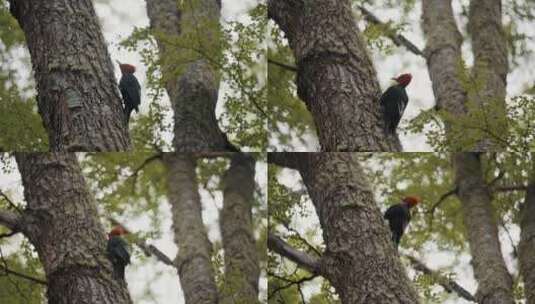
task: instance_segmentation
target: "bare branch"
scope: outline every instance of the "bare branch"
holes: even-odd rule
[[[1,196],[6,200],[9,205],[15,209],[18,213],[22,214],[22,210],[5,194],[1,189],[0,192],[0,196]]]
[[[438,272],[432,270],[414,256],[404,255],[409,259],[413,266],[415,270],[421,271],[425,274],[430,276],[434,279],[436,283],[440,285],[449,293],[453,291],[457,293],[461,297],[469,301],[476,302],[475,297],[469,292],[457,283],[454,281],[444,276]]]
[[[154,256],[160,261],[165,264],[176,268],[176,266],[173,262],[171,258],[170,258],[163,252],[153,245],[148,245],[145,239],[142,239],[136,236],[134,243],[143,251],[146,256]],[[127,233],[134,234],[124,225],[120,222],[114,218],[108,216],[108,218],[113,225],[119,225],[123,227]]]
[[[35,283],[41,284],[46,286],[47,285],[47,281],[42,279],[33,277],[10,269],[5,265],[0,264],[0,273],[4,272],[5,274],[12,275],[31,281]]]
[[[527,190],[527,186],[521,185],[514,185],[512,186],[499,186],[491,189],[492,191],[499,192],[503,192],[520,191],[525,191]]]
[[[151,156],[144,160],[142,164],[136,168],[133,172],[128,178],[133,178],[133,182],[134,186],[136,184],[138,175],[141,170],[146,166],[155,160],[161,160],[162,158],[162,153],[158,153]]]
[[[268,58],[268,63],[271,64],[275,65],[282,68],[292,72],[297,72],[297,67],[284,63],[274,60],[275,59]]]
[[[304,277],[298,280],[292,280],[278,275],[273,273],[268,273],[268,275],[283,281],[287,282],[288,284],[283,285],[276,288],[268,295],[268,299],[271,299],[274,295],[282,290],[289,288],[294,285],[298,286],[299,291],[301,291],[301,284],[305,282],[310,281],[317,277],[319,275],[315,274],[307,277]],[[303,303],[305,303],[304,298],[302,295]]]
[[[271,233],[268,233],[268,248],[273,251],[280,255],[289,259],[300,267],[314,274],[319,274],[319,269],[320,263],[318,258],[309,255],[294,248],[287,243],[279,237]]]
[[[406,38],[403,35],[399,34],[388,33],[387,35],[393,42],[397,46],[403,46],[416,55],[420,56],[425,58],[423,52],[416,46]],[[378,18],[371,12],[362,6],[357,6],[363,14],[366,20],[371,23],[379,25],[386,25]]]

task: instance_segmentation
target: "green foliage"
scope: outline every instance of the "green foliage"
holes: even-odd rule
[[[36,278],[42,278],[44,277],[42,268],[38,259],[33,253],[33,247],[26,241],[22,241],[20,248],[16,253],[7,255],[3,253],[1,246],[0,249],[0,287],[0,302],[7,304],[38,304],[43,303],[46,291],[45,286],[29,280],[20,277],[13,274],[9,274],[4,271],[5,266],[12,271]],[[5,244],[5,240],[0,239],[0,245]],[[4,232],[0,227],[0,233]]]
[[[21,88],[14,80],[21,76],[19,71],[12,67],[12,63],[23,46],[25,42],[24,35],[17,22],[11,15],[7,7],[7,2],[0,2],[0,129],[3,133],[0,137],[0,151],[44,151],[48,150],[48,139],[37,111],[36,103],[34,99],[25,97],[32,90],[31,86]],[[27,58],[16,58],[22,62]]]
[[[323,251],[323,244],[317,245],[309,241],[322,230],[318,229],[313,229],[301,234],[296,227],[296,219],[312,215],[310,200],[301,182],[297,184],[297,189],[291,189],[279,182],[278,177],[281,172],[280,168],[273,165],[268,165],[268,185],[269,213],[268,217],[269,231],[280,237],[293,247],[314,256],[319,257],[319,252]],[[289,284],[293,281],[298,281],[311,276],[308,272],[299,269],[291,263],[287,263],[278,255],[270,251],[268,255],[268,276],[269,282],[268,303],[277,303],[283,301],[287,303],[302,303],[298,287],[310,284],[308,279],[299,284]],[[311,295],[315,303],[336,303],[337,296],[328,282],[319,276],[313,284],[318,284],[322,285],[320,292]]]
[[[269,90],[267,107],[270,114],[270,118],[268,122],[269,135],[271,144],[269,148],[270,151],[293,150],[293,141],[305,144],[305,135],[310,134],[315,134],[315,127],[312,116],[306,107],[305,103],[300,100],[297,96],[295,82],[295,72],[281,67],[274,64],[268,64],[268,84]],[[282,31],[276,26],[270,26],[270,43],[268,49],[268,58],[273,61],[295,66],[292,52],[283,38]]]
[[[411,121],[407,131],[411,133],[425,132],[428,142],[435,151],[471,151],[484,138],[488,138],[501,149],[514,152],[528,152],[532,150],[534,145],[535,129],[531,126],[535,116],[534,96],[527,95],[515,96],[508,100],[504,108],[504,101],[495,98],[487,99],[482,95],[485,89],[486,75],[484,66],[474,77],[464,63],[460,63],[458,70],[458,78],[467,95],[467,99],[464,105],[464,116],[449,112],[445,109],[423,111]]]

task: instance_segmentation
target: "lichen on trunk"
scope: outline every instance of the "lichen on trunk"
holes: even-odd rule
[[[50,151],[124,151],[130,149],[130,140],[112,64],[92,1],[57,0],[49,1],[10,0],[10,10],[24,31],[32,62],[38,93],[37,99],[39,112],[49,136]]]
[[[258,283],[260,272],[260,267],[253,227],[252,208],[254,201],[255,179],[255,159],[250,155],[239,153],[233,153],[230,166],[223,178],[223,208],[221,212],[221,229],[224,253],[225,267],[225,278],[221,303],[238,303],[249,304],[258,303]]]

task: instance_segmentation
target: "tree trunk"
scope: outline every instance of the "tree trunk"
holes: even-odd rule
[[[432,86],[438,108],[442,108],[455,115],[464,115],[466,112],[465,104],[467,96],[458,78],[459,67],[462,60],[461,51],[461,46],[463,39],[458,29],[454,18],[451,4],[451,0],[429,0],[423,2],[422,6],[423,10],[423,19],[422,26],[427,41],[426,48],[424,52],[430,77],[432,82]]]
[[[478,290],[476,294],[476,298],[480,304],[513,304],[512,279],[507,269],[501,252],[498,231],[491,203],[491,198],[488,186],[484,180],[480,160],[480,154],[474,153],[458,153],[453,156],[453,162],[455,173],[455,180],[458,191],[458,195],[463,207],[464,225],[472,257],[472,264],[478,285]]]
[[[218,97],[219,80],[215,72],[206,59],[198,59],[190,63],[182,64],[183,72],[177,77],[175,65],[165,66],[166,62],[172,61],[172,57],[176,55],[176,46],[170,45],[167,38],[172,37],[179,37],[184,30],[191,33],[192,27],[208,22],[217,23],[220,16],[220,3],[215,0],[187,0],[183,2],[184,9],[178,9],[176,0],[146,0],[148,14],[152,30],[156,33],[156,39],[158,44],[166,90],[170,98],[174,112],[174,151],[181,152],[216,151],[235,150],[228,141],[226,136],[220,129],[215,114],[216,105]],[[205,26],[202,34],[214,37],[211,45],[203,45],[203,50],[208,47],[215,48],[219,47],[216,43],[216,33],[210,32],[216,30]],[[210,49],[207,53],[214,52]]]
[[[34,154],[17,153],[16,158],[24,188],[24,194],[27,206],[23,213],[20,229],[35,247],[45,271],[48,287],[48,303],[60,304],[83,303],[132,303],[124,281],[113,279],[112,267],[106,255],[106,242],[104,230],[99,221],[95,202],[87,187],[74,153]]]
[[[354,16],[352,15],[350,1],[324,0],[268,0],[268,17],[275,21],[287,37],[298,67],[297,78],[297,92],[312,114],[317,128],[322,151],[401,151],[401,146],[397,135],[388,135],[380,109],[379,99],[381,92],[373,64],[367,53],[366,47],[358,31]]]
[[[39,112],[49,136],[50,150],[55,151],[122,151],[130,149],[130,140],[111,60],[91,0],[56,0],[48,1],[10,0],[10,8],[13,15],[18,21],[24,31],[31,57],[37,85],[38,94],[37,98]]]
[[[258,303],[258,283],[260,272],[259,262],[256,245],[253,233],[252,208],[254,201],[255,179],[255,161],[253,157],[246,154],[234,153],[232,158],[230,167],[224,176],[222,181],[224,188],[223,208],[221,214],[221,229],[225,261],[225,275],[223,303]]]
[[[185,304],[214,304],[218,302],[218,294],[211,262],[212,246],[208,238],[201,214],[201,204],[196,176],[196,163],[192,155],[180,153],[165,153],[164,159],[168,172],[168,198],[171,205],[175,242],[179,249],[175,262],[185,298]]]
[[[520,272],[524,281],[524,291],[527,304],[535,304],[535,222],[535,165],[533,165],[529,183],[524,204],[521,210],[521,215],[520,228],[521,230],[519,248],[519,262]]]
[[[373,198],[373,192],[369,185],[365,175],[353,153],[302,153],[299,158],[294,158],[320,221],[326,249],[321,258],[319,271],[333,285],[340,297],[342,303],[399,304],[419,303],[418,297],[409,280],[401,263],[391,240],[389,231]]]
[[[487,120],[489,124],[499,124],[491,128],[497,132],[505,132],[508,126],[504,123],[506,112],[505,98],[506,94],[506,79],[508,71],[508,59],[507,48],[508,44],[502,24],[502,19],[501,0],[475,1],[470,1],[468,30],[471,34],[474,57],[474,70],[476,78],[482,78],[486,82],[482,89],[478,94],[479,102],[485,106],[493,102],[497,103],[501,108],[500,112],[493,106],[493,111],[488,113]],[[496,142],[495,138],[486,138],[478,144],[477,151],[488,151],[507,148],[500,142]],[[497,135],[503,137],[503,133]]]

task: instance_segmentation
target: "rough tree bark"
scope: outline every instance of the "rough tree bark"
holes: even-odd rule
[[[223,208],[221,212],[221,229],[225,263],[225,281],[223,291],[222,303],[258,303],[258,283],[260,272],[259,260],[255,241],[253,233],[252,208],[254,200],[255,180],[255,161],[252,156],[240,153],[234,153],[230,166],[224,176],[222,181],[224,188]]]
[[[488,104],[492,101],[496,101],[500,106],[502,110],[498,112],[495,108],[493,112],[488,114],[488,118],[489,124],[503,121],[505,114],[506,79],[508,71],[508,58],[507,47],[508,43],[506,37],[502,24],[502,19],[501,0],[478,1],[470,0],[468,30],[471,36],[474,56],[474,73],[476,78],[481,77],[485,80],[485,85],[479,93],[480,103],[484,104]],[[488,151],[505,148],[502,142],[497,142],[496,138],[490,137],[482,140],[475,149],[478,151]],[[507,130],[507,126],[505,125],[494,129],[503,132]]]
[[[535,304],[535,234],[535,163],[530,174],[530,178],[524,204],[521,210],[521,217],[520,226],[521,230],[519,248],[519,262],[520,272],[524,281],[524,291],[527,304]]]
[[[212,250],[212,245],[209,240],[201,217],[201,205],[196,174],[196,164],[195,159],[191,154],[179,153],[165,153],[163,158],[168,170],[168,197],[171,207],[175,242],[179,249],[175,262],[185,298],[185,302],[189,304],[214,304],[218,302],[218,294],[211,262]]]
[[[155,31],[161,59],[164,64],[162,68],[163,76],[166,81],[165,86],[174,110],[174,150],[178,152],[187,152],[237,150],[229,142],[226,135],[220,130],[215,114],[215,110],[218,97],[219,80],[215,72],[205,59],[197,60],[190,63],[184,64],[184,72],[177,77],[174,67],[166,67],[164,62],[178,50],[170,42],[161,36],[176,37],[180,35],[182,26],[193,26],[198,22],[204,22],[208,19],[212,22],[219,20],[220,14],[220,2],[215,0],[188,0],[183,3],[184,9],[179,9],[175,0],[146,0],[148,14],[152,30]],[[209,29],[203,28],[203,34],[215,36],[215,33],[205,32]],[[202,47],[217,47],[217,45],[207,46]]]
[[[423,20],[422,25],[426,40],[426,47],[424,51],[430,77],[432,82],[432,86],[438,108],[443,108],[449,112],[457,115],[461,115],[465,114],[466,93],[461,84],[458,78],[458,72],[459,66],[462,60],[461,52],[462,36],[458,29],[454,18],[451,4],[451,0],[431,0],[422,2],[423,14]]]
[[[462,204],[465,229],[472,257],[472,264],[478,285],[478,289],[475,296],[479,304],[513,304],[512,279],[507,269],[501,252],[497,225],[494,218],[489,189],[484,179],[481,165],[480,154],[476,153],[457,153],[452,156],[455,173],[455,182],[458,190],[457,194]]]
[[[112,267],[106,255],[106,243],[105,232],[99,221],[95,202],[87,187],[74,153],[27,154],[17,153],[16,158],[24,188],[24,194],[27,204],[15,228],[27,237],[36,249],[46,274],[48,303],[60,304],[81,303],[132,303],[126,285],[123,281],[114,279],[112,273]]]
[[[362,169],[353,153],[302,153],[295,155],[286,153],[281,154],[277,157],[268,159],[276,162],[286,155],[290,157],[285,163],[290,163],[290,166],[298,169],[313,203],[321,225],[326,249],[321,258],[317,273],[329,280],[339,295],[342,303],[405,303],[419,303],[418,297],[407,276],[389,236],[390,233],[373,198],[373,193]],[[276,243],[275,239],[270,239],[271,243]]]
[[[381,92],[374,67],[358,30],[355,19],[352,14],[350,1],[324,0],[268,0],[268,17],[274,20],[286,35],[294,55],[298,70],[297,75],[297,92],[312,114],[317,128],[322,151],[398,151],[402,149],[397,135],[387,135],[378,100]]]
[[[30,53],[38,91],[37,99],[39,112],[49,136],[50,150],[55,151],[122,151],[130,149],[130,141],[112,65],[96,14],[91,0],[60,0],[48,1],[10,0],[11,13],[17,19],[25,34]]]

